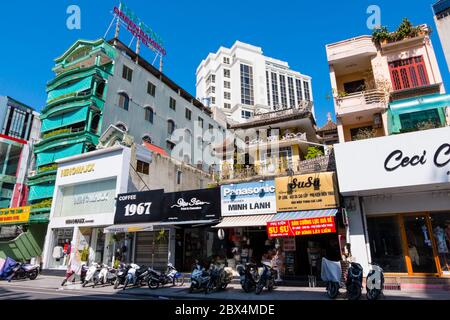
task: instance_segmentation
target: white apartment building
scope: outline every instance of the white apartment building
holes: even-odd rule
[[[225,113],[229,122],[233,124],[246,122],[254,113],[293,108],[299,105],[303,101],[313,101],[311,77],[290,69],[287,62],[264,56],[261,48],[256,46],[236,41],[231,48],[220,47],[216,53],[211,53],[201,62],[196,71],[196,95],[201,101],[208,100],[211,107],[216,107]]]
[[[439,36],[445,56],[449,70],[450,72],[450,0],[441,0],[433,5],[434,17],[435,22]]]

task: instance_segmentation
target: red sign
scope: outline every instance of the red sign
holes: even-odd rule
[[[335,221],[334,217],[321,217],[317,218],[292,220],[272,222],[267,222],[267,233],[270,238],[279,237],[301,236],[306,235],[312,235],[321,234],[332,233],[336,232],[336,228]]]

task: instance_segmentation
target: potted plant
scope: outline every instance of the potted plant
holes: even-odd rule
[[[305,154],[305,159],[313,159],[324,155],[323,151],[319,148],[314,146],[312,147],[308,147],[307,152],[306,156]]]

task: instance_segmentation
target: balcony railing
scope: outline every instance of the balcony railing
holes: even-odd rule
[[[86,129],[83,127],[80,127],[76,128],[65,128],[56,130],[43,134],[42,139],[47,139],[51,137],[57,136],[65,134],[69,134],[78,133],[83,131]]]
[[[297,106],[293,107],[284,107],[282,106],[274,107],[275,110],[273,111],[261,113],[255,113],[253,117],[248,121],[264,120],[275,119],[284,116],[292,115],[307,112],[311,112],[313,106],[313,102],[311,101],[302,100]]]
[[[350,94],[344,96],[340,96],[336,98],[337,109],[337,113],[340,114],[357,111],[374,107],[379,107],[382,103],[384,105],[386,101],[386,94],[381,90],[374,89]]]
[[[317,157],[312,159],[296,161],[282,160],[272,161],[257,165],[236,165],[222,164],[221,171],[214,174],[216,179],[220,181],[235,180],[256,179],[267,176],[279,176],[297,174],[305,174],[319,172],[335,171],[336,167],[335,165],[334,154],[329,154],[331,155]]]

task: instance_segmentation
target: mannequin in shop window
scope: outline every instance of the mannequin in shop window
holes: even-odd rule
[[[418,253],[417,248],[413,245],[409,244],[408,246],[408,250],[411,261],[411,263],[415,264],[416,266],[420,266],[420,262]]]
[[[448,268],[448,263],[445,255],[449,253],[446,240],[446,233],[444,227],[438,225],[433,229],[433,233],[435,237],[438,252],[442,266],[446,271],[450,268]]]

